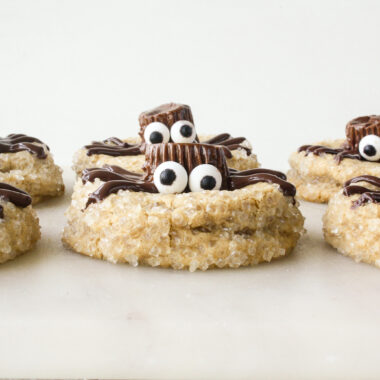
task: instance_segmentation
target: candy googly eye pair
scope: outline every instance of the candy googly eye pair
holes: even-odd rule
[[[379,161],[380,159],[380,137],[376,135],[368,135],[364,137],[360,140],[359,147],[359,152],[362,157],[366,160],[371,161]]]
[[[208,164],[203,164],[196,167],[192,170],[189,177],[184,167],[178,163],[173,161],[168,161],[159,165],[154,172],[154,183],[158,191],[165,194],[182,193],[189,184],[190,191],[195,192],[206,190],[218,190],[221,188],[222,180],[222,176],[219,170],[215,166]]]
[[[144,139],[146,143],[154,144],[163,143],[167,143],[170,139],[176,143],[191,143],[195,141],[196,134],[194,125],[189,121],[185,120],[181,120],[176,122],[171,126],[170,131],[168,127],[164,124],[160,122],[153,122],[148,125],[145,129],[144,134]]]

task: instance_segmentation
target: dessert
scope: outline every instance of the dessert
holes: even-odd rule
[[[227,162],[230,167],[239,170],[251,169],[259,166],[256,155],[252,153],[251,144],[243,137],[232,138],[229,134],[225,133],[214,136],[198,136],[195,129],[192,113],[189,106],[175,103],[168,103],[140,114],[139,119],[140,128],[139,136],[127,138],[122,140],[113,136],[101,142],[94,142],[80,149],[74,156],[73,168],[79,177],[84,169],[91,167],[101,167],[105,165],[116,165],[131,171],[141,173],[145,158],[144,153],[147,145],[171,142],[180,143],[186,143],[201,142],[214,145],[223,145],[231,151],[227,156]]]
[[[54,162],[48,146],[38,139],[22,134],[11,134],[4,138],[0,138],[0,181],[10,184],[23,190],[30,194],[34,205],[46,198],[59,196],[63,194],[64,190],[64,186],[62,176],[62,171]]]
[[[39,222],[35,212],[31,207],[32,198],[24,191],[5,183],[0,183],[0,263],[3,263],[14,258],[19,255],[31,249],[40,238],[40,231]]]
[[[321,203],[326,203],[337,192],[341,189],[345,182],[354,177],[364,175],[380,176],[380,116],[371,115],[357,118],[349,122],[346,127],[346,140],[338,140],[321,142],[315,145],[304,145],[291,155],[289,161],[291,168],[288,174],[288,180],[294,184],[297,188],[297,195],[304,200]]]
[[[326,241],[343,254],[351,257],[358,262],[361,261],[374,265],[380,268],[380,177],[367,175],[363,175],[349,180],[345,184],[343,190],[335,194],[329,202],[328,207],[323,219],[324,225],[324,234]]]
[[[66,213],[68,221],[63,234],[63,241],[66,246],[82,254],[116,263],[126,262],[134,266],[140,264],[190,270],[228,267],[233,268],[256,264],[286,255],[292,251],[303,231],[304,220],[295,201],[295,187],[286,180],[286,176],[282,173],[266,169],[253,169],[241,171],[228,168],[226,156],[230,151],[225,146],[193,143],[163,143],[146,145],[143,173],[136,173],[117,166],[109,166],[84,170],[81,177],[76,182],[71,205]]]

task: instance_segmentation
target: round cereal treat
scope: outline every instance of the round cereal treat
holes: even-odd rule
[[[226,148],[216,145],[180,143],[151,144],[145,153],[144,173],[134,173],[116,166],[110,166],[85,170],[75,186],[71,205],[66,214],[68,219],[63,235],[63,241],[66,246],[82,254],[116,263],[128,263],[134,266],[139,264],[189,270],[247,266],[281,257],[291,252],[303,232],[304,221],[294,197],[295,189],[282,173],[266,169],[255,169],[239,171],[228,168],[225,156]]]
[[[31,207],[32,200],[30,196],[25,192],[15,187],[5,183],[0,183],[0,264],[13,259],[17,256],[31,249],[40,238],[40,231],[39,222],[35,212]]]
[[[363,175],[347,181],[343,189],[337,193],[330,199],[327,210],[323,218],[323,227],[325,240],[343,254],[352,258],[359,263],[360,261],[374,265],[380,268],[380,177],[367,175]]]
[[[84,169],[91,167],[101,167],[105,165],[116,165],[134,172],[142,172],[142,166],[145,160],[144,155],[147,145],[172,142],[177,143],[187,143],[200,142],[212,145],[221,145],[227,147],[231,152],[226,156],[229,167],[239,170],[245,170],[259,167],[256,155],[252,153],[252,147],[245,137],[233,137],[226,133],[213,136],[198,136],[195,129],[191,108],[187,105],[175,103],[168,103],[140,114],[139,119],[140,127],[139,136],[122,139],[114,137],[87,145],[74,154],[73,169],[79,176]]]
[[[62,171],[55,163],[47,145],[35,138],[21,134],[11,134],[4,138],[0,138],[0,181],[7,183],[24,190],[32,196],[33,205],[47,198],[61,196],[64,192],[64,186],[62,176]]]

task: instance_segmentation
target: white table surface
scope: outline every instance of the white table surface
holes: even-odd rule
[[[36,250],[0,267],[0,377],[65,378],[247,378],[253,376],[271,378],[350,378],[379,378],[378,368],[380,332],[380,273],[378,269],[355,262],[338,254],[324,243],[321,233],[321,217],[325,206],[302,203],[308,232],[292,255],[272,263],[236,270],[215,270],[193,273],[146,267],[133,268],[127,265],[116,265],[88,258],[63,249],[60,242],[60,234],[65,221],[63,214],[69,203],[73,174],[66,169],[67,191],[65,198],[49,201],[36,207],[41,220],[43,237]]]

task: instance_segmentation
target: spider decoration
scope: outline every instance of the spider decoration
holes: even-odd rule
[[[263,168],[240,171],[228,168],[226,161],[226,147],[206,144],[188,143],[163,143],[161,144],[152,144],[147,147],[143,174],[131,172],[116,166],[105,166],[101,168],[93,168],[84,170],[82,174],[82,183],[93,182],[97,178],[105,182],[94,192],[89,196],[86,207],[93,203],[100,202],[108,196],[121,190],[129,190],[139,192],[170,194],[176,194],[186,192],[192,192],[218,190],[236,190],[255,183],[262,182],[277,184],[284,195],[294,197],[296,193],[295,187],[287,181],[284,173]]]
[[[354,119],[349,122],[346,127],[346,140],[342,148],[336,149],[319,145],[306,145],[302,146],[298,149],[299,153],[303,151],[307,155],[311,153],[315,155],[320,155],[324,153],[336,155],[336,159],[339,164],[344,158],[356,159],[363,161],[376,162],[380,162],[380,116],[374,115],[369,116],[365,116]]]
[[[87,149],[87,155],[102,154],[112,156],[130,156],[144,154],[147,145],[173,142],[174,143],[190,143],[199,142],[194,123],[191,108],[187,105],[172,103],[168,103],[144,112],[140,114],[139,119],[140,128],[139,135],[143,142],[136,144],[131,144],[123,141],[116,137],[112,137],[100,142],[94,142],[84,147]],[[243,149],[250,155],[251,149],[241,144],[247,139],[243,137],[232,138],[228,133],[224,133],[202,142],[205,144],[226,146],[229,150]]]

